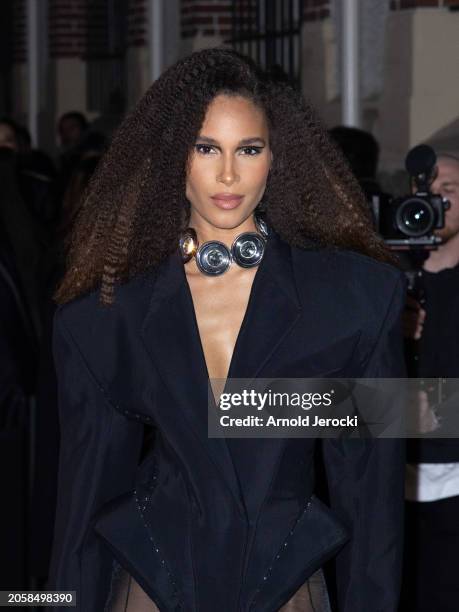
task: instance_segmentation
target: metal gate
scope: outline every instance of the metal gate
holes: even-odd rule
[[[122,96],[126,89],[126,71],[125,60],[127,44],[128,3],[124,0],[86,0],[87,18],[88,25],[87,44],[87,106],[90,111],[104,112],[110,107],[112,98]]]
[[[292,82],[298,86],[300,85],[301,65],[301,28],[304,0],[233,0],[232,7],[232,36],[230,41],[235,49],[251,57],[265,68],[277,67],[282,69]]]

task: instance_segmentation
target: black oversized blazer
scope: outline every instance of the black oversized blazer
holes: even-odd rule
[[[55,315],[54,354],[58,376],[61,431],[58,504],[48,589],[76,590],[78,612],[102,612],[109,593],[114,559],[128,570],[163,612],[274,612],[291,597],[309,575],[336,554],[339,612],[392,612],[396,610],[400,582],[404,446],[398,439],[322,440],[330,500],[327,506],[314,495],[313,439],[238,439],[236,457],[229,440],[208,437],[207,420],[208,377],[191,295],[178,251],[165,260],[156,273],[147,273],[117,288],[115,306],[99,307],[97,291],[60,307]],[[404,375],[400,321],[404,298],[403,276],[393,267],[348,251],[291,247],[272,231],[255,278],[229,370],[229,377],[398,377]],[[145,424],[155,426],[155,438],[147,452],[141,452]]]

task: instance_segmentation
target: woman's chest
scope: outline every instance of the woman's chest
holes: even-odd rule
[[[189,278],[189,282],[195,313],[197,326],[208,373],[210,379],[226,379],[228,374],[236,342],[246,314],[251,292],[251,288],[255,274],[255,270],[244,270],[227,279],[222,277],[210,280],[201,276]]]

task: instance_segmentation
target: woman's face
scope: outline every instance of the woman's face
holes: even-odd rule
[[[267,121],[264,112],[251,101],[241,96],[217,95],[210,104],[190,158],[186,187],[186,196],[191,206],[190,224],[197,226],[210,225],[216,228],[229,229],[238,227],[249,217],[263,196],[272,159]]]
[[[17,143],[16,136],[15,132],[11,126],[5,123],[0,123],[0,147],[5,147],[13,150],[17,150]]]

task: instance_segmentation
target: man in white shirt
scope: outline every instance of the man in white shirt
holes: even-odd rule
[[[459,561],[459,438],[410,441],[408,445],[408,462],[406,472],[406,521],[405,566],[401,612],[457,612],[459,608],[459,579],[457,568]],[[412,298],[408,298],[404,324],[405,336],[419,340],[419,376],[429,378],[459,378],[459,157],[442,155],[438,157],[438,173],[431,190],[450,200],[450,207],[446,212],[445,227],[437,232],[445,242],[436,250],[431,252],[423,264],[420,282],[424,289],[426,303],[422,306]]]

